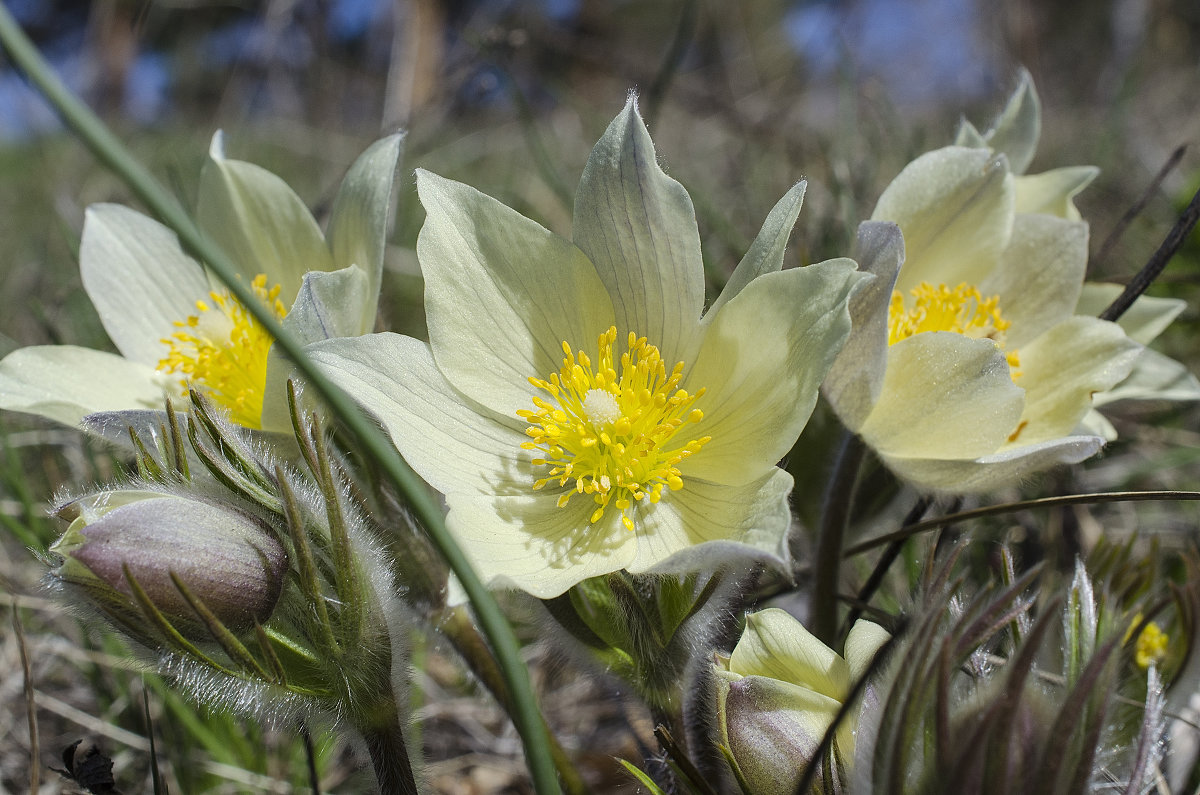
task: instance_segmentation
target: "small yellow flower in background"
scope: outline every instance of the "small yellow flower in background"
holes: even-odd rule
[[[817,748],[858,679],[864,675],[878,651],[891,637],[882,627],[864,620],[856,621],[846,640],[844,658],[823,644],[786,611],[770,608],[747,616],[745,630],[728,659],[718,655],[714,669],[717,680],[717,710],[720,742],[729,752],[753,795],[793,795],[806,766],[812,761]],[[841,766],[849,769],[854,759],[859,712],[853,709],[838,727],[834,748]],[[868,687],[861,711],[873,698]]]
[[[564,239],[468,186],[418,170],[418,192],[428,215],[416,246],[423,274],[430,343],[388,333],[312,345],[312,358],[381,421],[410,465],[447,498],[449,528],[485,583],[552,598],[588,577],[619,571],[685,571],[738,555],[785,561],[791,477],[775,465],[792,445],[812,412],[818,385],[849,332],[848,298],[863,278],[846,259],[781,271],[784,248],[802,202],[804,184],[797,185],[777,204],[722,294],[704,313],[704,279],[698,231],[689,194],[658,167],[650,138],[632,100],[603,135],[589,158],[576,198],[573,242]]]
[[[162,409],[164,394],[183,399],[190,385],[230,413],[235,423],[255,429],[286,430],[290,427],[281,383],[291,368],[274,354],[271,337],[233,296],[182,250],[173,232],[155,221],[120,205],[98,204],[87,209],[80,252],[82,283],[120,355],[69,345],[20,348],[0,362],[0,408],[35,414],[75,427],[89,414]],[[375,143],[352,165],[335,199],[326,236],[301,200],[280,178],[253,164],[225,158],[220,133],[216,134],[203,171],[196,214],[199,225],[229,254],[242,277],[286,328],[307,342],[332,336],[362,334],[373,328],[389,213],[389,200],[402,140],[398,134]]]
[[[1134,660],[1138,667],[1145,670],[1153,666],[1159,666],[1165,658],[1169,647],[1169,635],[1163,631],[1157,622],[1152,621],[1147,623],[1138,635],[1134,649]],[[1144,618],[1143,614],[1139,612],[1130,620],[1123,642],[1128,642],[1134,631]]]
[[[853,302],[854,331],[825,384],[825,392],[841,420],[867,443],[896,474],[922,488],[953,493],[979,492],[1006,485],[1054,464],[1079,462],[1100,450],[1111,428],[1093,410],[1111,389],[1118,399],[1149,396],[1154,387],[1174,386],[1179,397],[1200,397],[1200,385],[1179,366],[1163,367],[1163,356],[1147,360],[1143,344],[1179,311],[1178,301],[1139,300],[1141,319],[1119,324],[1096,319],[1095,292],[1083,288],[1089,230],[1071,200],[1097,173],[1092,167],[1073,167],[1025,177],[1041,129],[1037,99],[1027,74],[993,129],[983,136],[965,124],[957,145],[930,152],[912,161],[881,195],[871,220],[860,227],[857,258],[862,269],[878,277]],[[1124,396],[1119,384],[1132,379]],[[1141,377],[1138,362],[1148,362]]]

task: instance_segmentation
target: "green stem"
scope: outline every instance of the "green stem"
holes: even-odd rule
[[[210,268],[276,341],[311,387],[324,399],[358,443],[365,457],[377,465],[405,496],[413,512],[460,581],[473,606],[512,694],[512,719],[523,741],[533,786],[539,795],[561,793],[542,717],[538,712],[527,670],[520,658],[518,642],[494,598],[483,586],[457,544],[448,533],[440,507],[391,444],[344,391],[319,372],[300,345],[253,295],[249,285],[236,277],[237,270],[226,254],[204,234],[164,187],[127,151],[100,119],[62,84],[4,6],[0,3],[0,41],[12,59],[98,159],[124,180],[137,197],[178,235],[182,246]]]
[[[375,774],[380,795],[418,795],[418,792],[402,729],[397,719],[384,724],[363,729],[363,735]]]
[[[846,431],[826,488],[818,533],[813,594],[811,631],[821,641],[832,647],[836,640],[838,607],[837,594],[844,541],[857,488],[861,466],[867,448],[858,436]]]

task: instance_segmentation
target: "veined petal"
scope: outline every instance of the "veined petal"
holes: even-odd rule
[[[1163,332],[1186,307],[1186,300],[1140,295],[1116,322],[1122,327],[1130,338],[1144,345],[1148,344]],[[1084,283],[1074,314],[1096,317],[1118,298],[1124,289],[1121,285],[1108,283],[1089,282]]]
[[[782,270],[786,246],[802,205],[807,183],[802,180],[791,188],[777,203],[768,215],[761,229],[745,255],[734,271],[718,298],[704,315],[703,322],[710,322],[722,307],[758,276]]]
[[[203,269],[183,252],[174,233],[159,223],[126,207],[112,204],[99,204],[90,206],[86,212],[80,252],[80,268],[83,285],[112,341],[126,358],[153,367],[168,351],[162,340],[176,330],[172,324],[196,313],[196,301],[207,297],[210,287]]]
[[[909,337],[890,346],[887,369],[877,403],[859,432],[877,452],[890,457],[970,459],[997,451],[1015,428],[1022,411],[1023,390],[1012,382],[1008,361],[989,339],[975,339],[949,332],[928,332]]]
[[[898,226],[888,222],[867,221],[859,225],[854,256],[860,270],[876,277],[864,283],[851,299],[849,306],[853,324],[850,336],[831,368],[822,386],[824,394],[845,426],[856,432],[865,420],[879,395],[887,365],[889,308],[892,291],[904,257],[904,241]]]
[[[1095,394],[1092,404],[1097,407],[1123,400],[1158,400],[1171,401],[1200,400],[1200,381],[1181,363],[1150,349],[1143,349],[1128,376],[1112,389]]]
[[[705,415],[696,432],[713,437],[696,456],[686,461],[685,474],[718,483],[741,484],[763,476],[789,450],[805,424],[816,402],[818,387],[850,332],[849,298],[856,287],[865,277],[856,271],[852,260],[841,259],[759,276],[722,309],[708,329],[687,384],[709,390],[695,404]]]
[[[74,427],[88,414],[134,408],[161,408],[164,404],[165,379],[153,368],[109,353],[71,345],[20,347],[0,361],[0,408],[38,415]]]
[[[328,224],[328,246],[332,256],[331,268],[342,269],[353,265],[361,268],[368,279],[357,313],[358,319],[357,328],[346,336],[368,333],[373,329],[389,224],[392,218],[390,203],[398,164],[403,149],[404,133],[396,133],[374,143],[354,162],[343,180],[333,203]]]
[[[840,702],[845,698],[851,685],[849,667],[842,658],[808,631],[798,620],[782,609],[769,608],[746,615],[746,629],[730,656],[729,670],[744,676],[766,677],[796,684]]]
[[[620,332],[633,331],[654,341],[666,362],[691,361],[699,341],[698,329],[704,300],[704,284],[699,236],[692,202],[683,187],[659,168],[652,142],[631,96],[621,114],[610,125],[593,150],[582,175],[574,207],[574,241],[593,263],[612,300]]]
[[[513,417],[518,409],[529,409],[536,390],[527,382],[530,377],[546,378],[561,367],[563,340],[575,349],[594,350],[596,338],[613,324],[613,306],[592,265],[577,248],[517,212],[467,186],[418,169],[418,192],[428,215],[416,244],[425,280],[425,301],[432,350],[440,370],[459,392],[503,415]]]
[[[716,569],[734,560],[759,560],[782,567],[788,561],[787,536],[791,518],[788,499],[794,481],[786,471],[774,467],[773,472],[754,482],[739,486],[724,486],[686,478],[683,488],[666,496],[657,504],[638,503],[633,507],[637,538],[637,558],[626,567],[632,572],[683,572]]]
[[[1034,213],[1047,214],[1066,219],[1078,221],[1081,217],[1073,202],[1074,197],[1090,184],[1099,174],[1099,169],[1093,166],[1073,166],[1059,168],[1037,174],[1020,176],[1015,179],[1015,209],[1017,213]]]
[[[447,524],[482,581],[491,588],[515,587],[542,599],[556,597],[584,579],[617,571],[628,566],[636,555],[637,539],[621,525],[619,512],[609,510],[594,526],[587,523],[595,504],[585,497],[577,497],[561,508],[557,506],[557,496],[551,493],[528,496],[505,496],[449,494]]]
[[[329,338],[356,336],[363,333],[361,311],[366,302],[371,289],[369,276],[363,269],[352,265],[336,271],[313,271],[306,274],[292,307],[282,321],[283,326],[303,344]]]
[[[1073,312],[1080,292],[1088,258],[1088,228],[1086,224],[1045,215],[1018,215],[1015,220],[1012,238],[1001,259],[999,267],[978,286],[983,296],[998,295],[1004,319],[1012,323],[1006,334],[1006,350],[1017,350]]]
[[[865,675],[879,650],[891,637],[890,633],[874,622],[858,619],[852,627],[845,642],[844,654],[849,670],[849,678],[852,685]]]
[[[281,285],[280,299],[289,307],[294,300],[306,271],[333,269],[332,262],[321,231],[305,204],[282,179],[255,164],[224,158],[222,138],[220,133],[214,136],[209,159],[202,169],[196,215],[200,227],[217,242],[237,266],[247,284],[259,273],[267,273],[268,283]]]
[[[1103,447],[1104,439],[1098,436],[1076,435],[1035,444],[1009,447],[997,453],[972,460],[909,459],[885,457],[885,463],[905,480],[928,490],[955,494],[980,493],[1015,484],[1030,477],[1031,473],[1039,472],[1058,464],[1074,464],[1089,458]]]
[[[899,225],[904,235],[906,260],[895,289],[906,292],[921,283],[956,285],[960,283],[979,284],[997,264],[1010,238],[1014,211],[1013,179],[1003,157],[993,157],[988,150],[948,147],[921,155],[906,167],[882,193],[871,219],[893,221]]]
[[[1089,317],[1076,316],[1063,321],[1021,349],[1020,381],[1026,391],[1025,406],[1014,442],[1021,444],[1032,444],[1064,436],[1072,432],[1092,406],[1092,394],[1110,389],[1128,375],[1142,346],[1128,338],[1117,324]]]
[[[382,423],[400,452],[417,473],[441,493],[529,494],[535,477],[529,462],[530,454],[519,446],[528,439],[516,421],[495,417],[457,394],[435,365],[427,344],[390,332],[350,338],[330,339],[306,348],[316,365]]]

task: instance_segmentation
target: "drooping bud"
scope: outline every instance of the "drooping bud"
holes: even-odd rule
[[[83,590],[95,606],[124,623],[139,612],[130,578],[140,587],[157,609],[179,629],[200,624],[200,619],[172,575],[229,629],[241,632],[269,619],[280,596],[289,562],[284,548],[261,521],[228,506],[147,490],[126,489],[100,492],[71,501],[58,509],[58,517],[71,521],[68,529],[50,549],[64,559],[54,576]]]

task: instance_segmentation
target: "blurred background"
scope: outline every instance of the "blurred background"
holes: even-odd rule
[[[1193,0],[739,0],[33,0],[3,0],[63,77],[189,207],[212,133],[224,128],[229,156],[259,163],[284,177],[321,218],[346,167],[380,133],[408,130],[381,304],[380,327],[422,335],[421,282],[413,248],[422,217],[411,174],[416,166],[468,182],[562,234],[569,235],[572,196],[587,153],[632,89],[637,91],[663,166],[693,195],[713,288],[735,266],[772,204],[800,177],[810,186],[787,262],[794,265],[845,254],[856,224],[869,214],[879,193],[912,156],[951,142],[960,116],[984,129],[1010,93],[1021,65],[1030,70],[1043,102],[1043,138],[1031,171],[1072,164],[1099,164],[1103,175],[1078,200],[1097,248],[1180,144],[1191,147],[1104,259],[1093,263],[1093,277],[1124,282],[1144,263],[1200,183],[1200,5]],[[117,640],[64,614],[38,588],[43,567],[34,557],[58,532],[44,510],[56,490],[112,476],[116,463],[71,432],[9,414],[0,420],[0,598],[21,608],[42,723],[42,764],[55,764],[61,749],[82,736],[99,737],[128,792],[142,791],[147,770],[144,690],[176,792],[288,792],[306,781],[303,748],[295,736],[195,712],[153,677],[134,672]],[[110,348],[80,283],[76,258],[84,208],[95,201],[133,203],[126,188],[60,128],[53,114],[0,57],[0,357],[19,346],[51,342]],[[523,792],[519,746],[509,724],[435,648],[419,646],[418,698],[432,782],[443,792]],[[565,722],[570,746],[596,750],[582,763],[600,793],[619,786],[613,753],[639,759],[647,753],[622,727],[646,721],[550,661],[537,669],[552,721]],[[1092,486],[1164,487],[1192,480],[1199,470],[1195,413],[1174,415],[1117,447],[1092,470]],[[0,792],[23,792],[28,785],[29,741],[21,676],[0,676]],[[1200,246],[1194,239],[1151,292],[1186,298],[1190,308],[1157,347],[1195,366]],[[357,792],[352,760],[318,731],[315,746],[326,788]],[[21,646],[7,621],[0,635],[0,671],[19,671]],[[1195,529],[1195,514],[1148,510],[1129,521]],[[824,464],[800,460],[792,469],[811,467],[816,488]],[[66,785],[48,772],[47,793]]]

